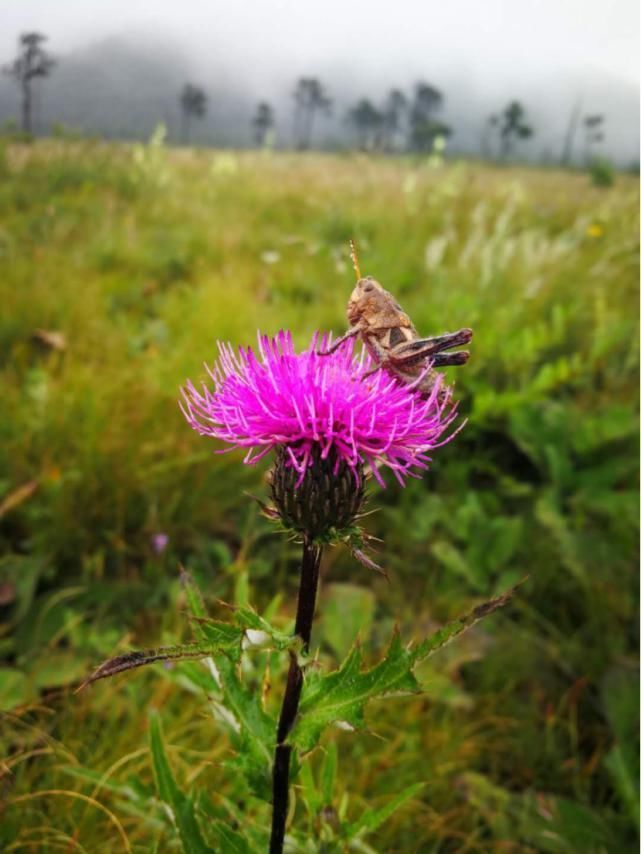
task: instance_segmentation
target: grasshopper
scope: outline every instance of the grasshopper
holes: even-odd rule
[[[446,352],[453,348],[466,344],[472,339],[473,331],[466,327],[455,332],[424,338],[420,337],[410,319],[392,295],[371,277],[361,277],[354,245],[350,242],[352,259],[358,279],[347,304],[347,317],[350,329],[319,355],[329,355],[351,338],[358,336],[365,346],[375,365],[365,376],[369,376],[382,368],[407,384],[416,383],[421,395],[426,398],[432,393],[438,377],[435,368],[465,364],[469,357],[469,351]],[[449,397],[449,392],[443,385],[439,394],[439,398]]]

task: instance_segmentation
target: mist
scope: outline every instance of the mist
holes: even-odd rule
[[[293,88],[301,76],[318,76],[334,102],[331,115],[317,119],[314,147],[349,146],[351,137],[345,121],[346,110],[362,96],[380,105],[391,87],[410,92],[419,79],[435,86],[445,95],[441,118],[454,130],[448,145],[450,152],[475,155],[483,151],[488,117],[516,98],[524,104],[535,134],[518,146],[520,158],[555,162],[560,158],[572,111],[578,106],[583,114],[603,114],[606,118],[602,151],[622,166],[639,161],[638,3],[627,0],[615,2],[507,2],[492,0],[483,4],[459,1],[436,5],[401,0],[395,3],[335,2],[297,4],[267,0],[260,4],[211,2],[205,8],[193,2],[51,2],[24,0],[18,7],[3,10],[0,31],[0,63],[11,61],[19,32],[36,30],[49,36],[48,47],[59,63],[50,78],[38,84],[36,131],[43,133],[54,121],[109,137],[142,138],[160,121],[166,122],[172,139],[178,141],[179,115],[178,93],[187,80],[198,84],[207,92],[210,107],[204,120],[194,124],[193,141],[200,144],[243,147],[252,144],[251,118],[258,100],[269,100],[276,113],[276,145],[292,145]],[[19,91],[5,76],[0,79],[0,122],[19,115]],[[583,144],[580,130],[575,141],[574,160],[581,159]]]

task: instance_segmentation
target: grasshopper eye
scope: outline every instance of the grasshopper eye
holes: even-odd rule
[[[363,290],[366,292],[371,292],[375,289],[373,284],[369,283],[365,285],[364,284]]]

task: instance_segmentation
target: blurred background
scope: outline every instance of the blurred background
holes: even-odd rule
[[[516,602],[421,667],[426,694],[371,707],[366,734],[337,733],[341,761],[335,798],[348,817],[420,780],[425,789],[369,838],[370,852],[622,852],[638,850],[638,543],[639,9],[635,0],[380,2],[108,2],[24,0],[0,10],[0,385],[0,797],[2,850],[122,851],[124,835],[135,852],[176,850],[171,824],[153,796],[145,709],[160,708],[176,777],[213,794],[213,810],[223,818],[244,795],[225,761],[230,748],[208,713],[205,696],[181,683],[180,667],[133,674],[73,694],[88,670],[110,654],[190,637],[177,570],[183,564],[210,598],[268,606],[286,626],[295,606],[297,547],[273,531],[244,492],[264,495],[266,463],[249,469],[236,454],[221,457],[188,427],[176,405],[182,381],[203,378],[219,338],[242,346],[286,326],[303,346],[317,327],[341,333],[353,280],[348,241],[356,239],[362,268],[394,293],[425,336],[469,325],[476,331],[468,366],[450,371],[467,425],[422,481],[372,492],[367,529],[383,540],[376,557],[390,573],[389,585],[338,548],[326,554],[315,641],[327,666],[335,666],[359,634],[367,660],[378,660],[396,623],[409,641],[528,575]],[[262,808],[247,801],[245,821],[266,821]]]

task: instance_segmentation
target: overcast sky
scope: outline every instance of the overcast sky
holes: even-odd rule
[[[33,29],[49,35],[49,50],[58,57],[96,45],[108,38],[126,36],[134,48],[156,46],[156,56],[181,55],[180,68],[210,92],[232,91],[250,102],[267,98],[282,116],[288,111],[295,78],[318,75],[335,101],[338,122],[348,100],[366,96],[379,103],[392,85],[410,91],[416,80],[425,80],[446,92],[444,119],[455,125],[454,144],[464,147],[477,138],[487,116],[515,97],[522,101],[538,129],[531,146],[539,151],[561,149],[571,111],[580,103],[583,114],[600,113],[607,116],[606,143],[609,153],[623,163],[639,159],[639,0],[363,0],[31,0],[0,0],[0,66],[14,56],[18,34]]]
[[[639,86],[639,0],[409,0],[193,0],[0,0],[0,58],[7,60],[13,52],[17,33],[34,28],[51,36],[51,49],[65,52],[101,38],[133,29],[176,39],[203,61],[241,54],[247,57],[247,75],[255,79],[263,67],[267,75],[325,68],[331,62],[369,77],[425,75],[453,66],[491,90],[496,78],[544,75],[547,79],[557,73],[588,74],[601,73],[616,80]]]

